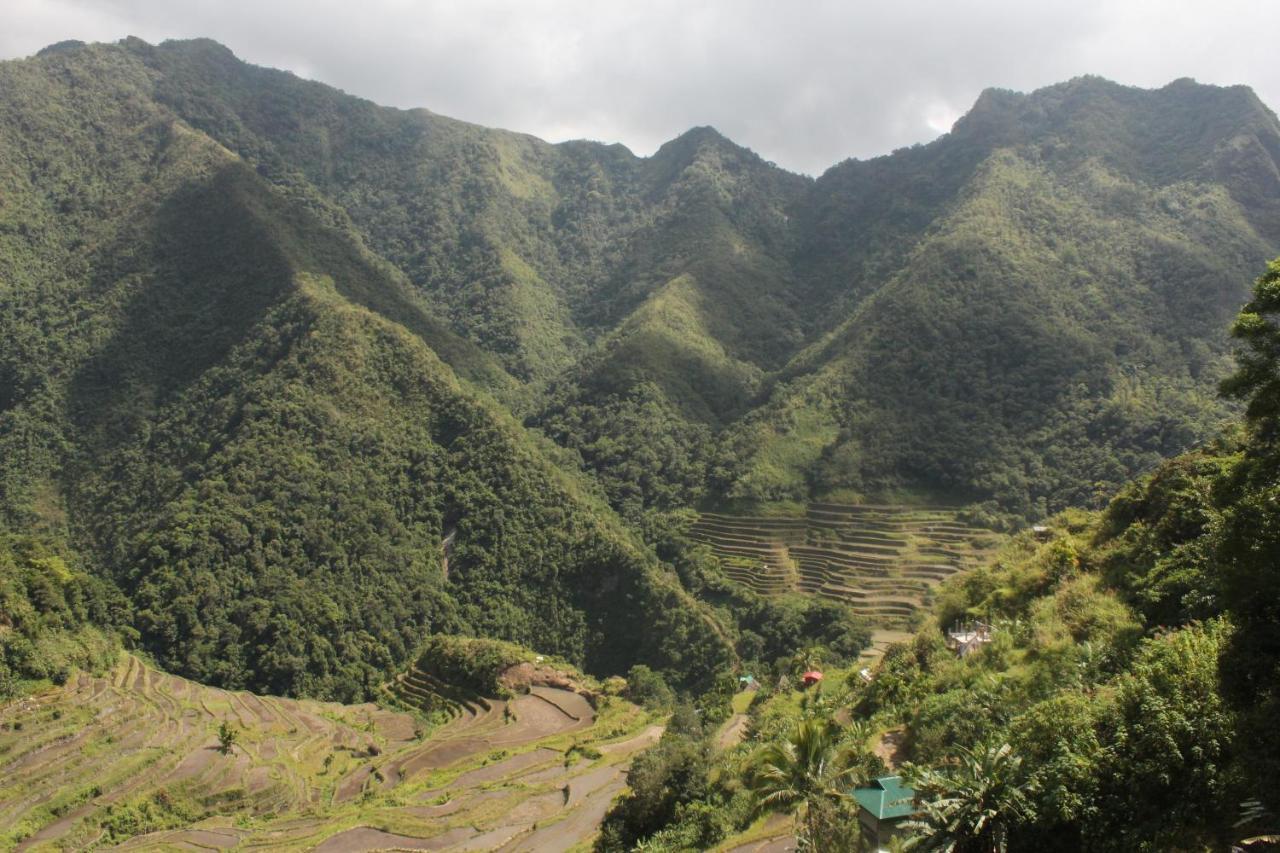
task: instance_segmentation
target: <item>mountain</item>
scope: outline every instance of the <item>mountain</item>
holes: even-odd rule
[[[157,75],[126,48],[97,46],[62,49],[0,67],[4,100],[0,137],[4,206],[0,228],[1,328],[0,500],[8,526],[74,544],[67,558],[124,590],[140,643],[168,668],[218,685],[337,698],[366,696],[433,631],[470,632],[524,641],[602,672],[621,672],[638,660],[703,678],[731,655],[718,624],[576,476],[566,475],[489,394],[517,387],[494,359],[447,328],[402,273],[368,250],[343,211],[308,185],[268,181],[254,165],[178,117],[156,97]]]
[[[1132,475],[1212,434],[1230,410],[1214,392],[1229,360],[1224,329],[1262,260],[1280,251],[1280,124],[1249,90],[1177,82],[1150,92],[1087,77],[1026,95],[992,90],[942,139],[873,160],[843,162],[816,179],[790,174],[708,128],[694,128],[647,157],[587,140],[555,144],[418,111],[389,109],[283,72],[253,67],[210,40],[149,44],[132,38],[114,45],[61,44],[0,67],[0,515],[8,528],[63,545],[72,563],[124,592],[126,623],[162,666],[214,684],[343,699],[366,697],[431,632],[480,634],[533,645],[604,675],[644,662],[691,686],[732,662],[747,618],[766,623],[764,605],[708,576],[678,539],[686,508],[707,503],[881,497],[971,505],[982,520],[1017,523],[1077,502],[1098,502]]]
[[[1206,87],[1184,79],[1150,92],[1086,77],[1026,95],[990,90],[938,141],[865,162],[848,161],[814,180],[788,174],[708,128],[695,128],[642,159],[616,146],[580,142],[550,145],[528,136],[463,124],[420,110],[389,110],[287,74],[248,66],[211,41],[145,44],[129,39],[119,47],[154,74],[154,99],[242,158],[276,186],[318,197],[378,256],[395,266],[456,334],[502,365],[521,390],[488,373],[488,387],[528,422],[582,453],[587,467],[609,482],[634,461],[609,459],[565,425],[619,411],[654,426],[639,410],[656,406],[668,444],[712,431],[716,463],[690,488],[648,490],[641,503],[668,507],[669,496],[774,499],[904,492],[1029,517],[1104,495],[1130,476],[1211,433],[1224,411],[1210,390],[1224,370],[1224,327],[1258,264],[1280,244],[1280,126],[1249,89]],[[654,430],[612,436],[642,447]]]
[[[816,181],[803,247],[803,277],[831,308],[835,323],[788,364],[765,405],[743,424],[740,442],[752,448],[752,460],[734,488],[743,496],[793,496],[808,490],[921,488],[962,502],[990,500],[1025,517],[1096,501],[1134,473],[1212,433],[1222,412],[1213,388],[1227,366],[1225,330],[1255,270],[1278,249],[1280,124],[1247,88],[1217,89],[1182,80],[1156,91],[1133,90],[1092,77],[1024,95],[989,90],[950,133],[933,143],[875,160],[840,164]]]

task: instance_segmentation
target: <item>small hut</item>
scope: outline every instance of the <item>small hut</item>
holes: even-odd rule
[[[852,794],[859,807],[859,821],[862,838],[868,849],[877,851],[887,849],[892,839],[906,835],[903,824],[919,814],[915,804],[915,790],[904,785],[900,776],[877,777],[868,787],[855,789]]]
[[[947,647],[956,653],[958,657],[966,657],[975,652],[985,644],[991,642],[993,630],[990,624],[979,621],[964,623],[956,623],[947,633]]]

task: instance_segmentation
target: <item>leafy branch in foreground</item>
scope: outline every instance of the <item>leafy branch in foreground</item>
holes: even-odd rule
[[[785,739],[762,746],[748,758],[745,781],[756,800],[757,810],[762,813],[771,811],[796,812],[798,817],[800,843],[810,849],[818,849],[830,843],[839,830],[857,829],[848,820],[851,805],[849,791],[866,778],[866,766],[859,751],[841,738],[842,728],[828,718],[800,720]]]
[[[1032,817],[1033,809],[1023,785],[1022,760],[1007,743],[973,748],[959,747],[956,764],[945,769],[913,768],[907,774],[917,792],[922,815],[921,820],[908,822],[907,827],[919,834],[909,849],[947,853],[1002,853],[1007,850],[1010,831],[1015,825]]]

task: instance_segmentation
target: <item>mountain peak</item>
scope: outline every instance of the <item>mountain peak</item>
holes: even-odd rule
[[[36,57],[43,57],[53,54],[67,52],[76,50],[86,47],[86,42],[74,39],[68,39],[51,44],[43,48],[37,52]]]
[[[697,144],[719,144],[724,143],[735,144],[714,127],[709,125],[694,126],[675,138],[674,142],[684,141]]]
[[[711,148],[726,151],[743,152],[748,151],[733,142],[710,125],[693,127],[662,145],[651,157],[655,160],[663,160],[673,158],[685,161],[693,159],[703,148]]]

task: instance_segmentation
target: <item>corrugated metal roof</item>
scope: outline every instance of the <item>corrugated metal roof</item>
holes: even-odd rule
[[[915,793],[913,789],[903,785],[900,776],[888,776],[875,779],[870,787],[854,789],[853,795],[859,805],[880,820],[891,819],[911,816],[917,812],[914,803]]]

